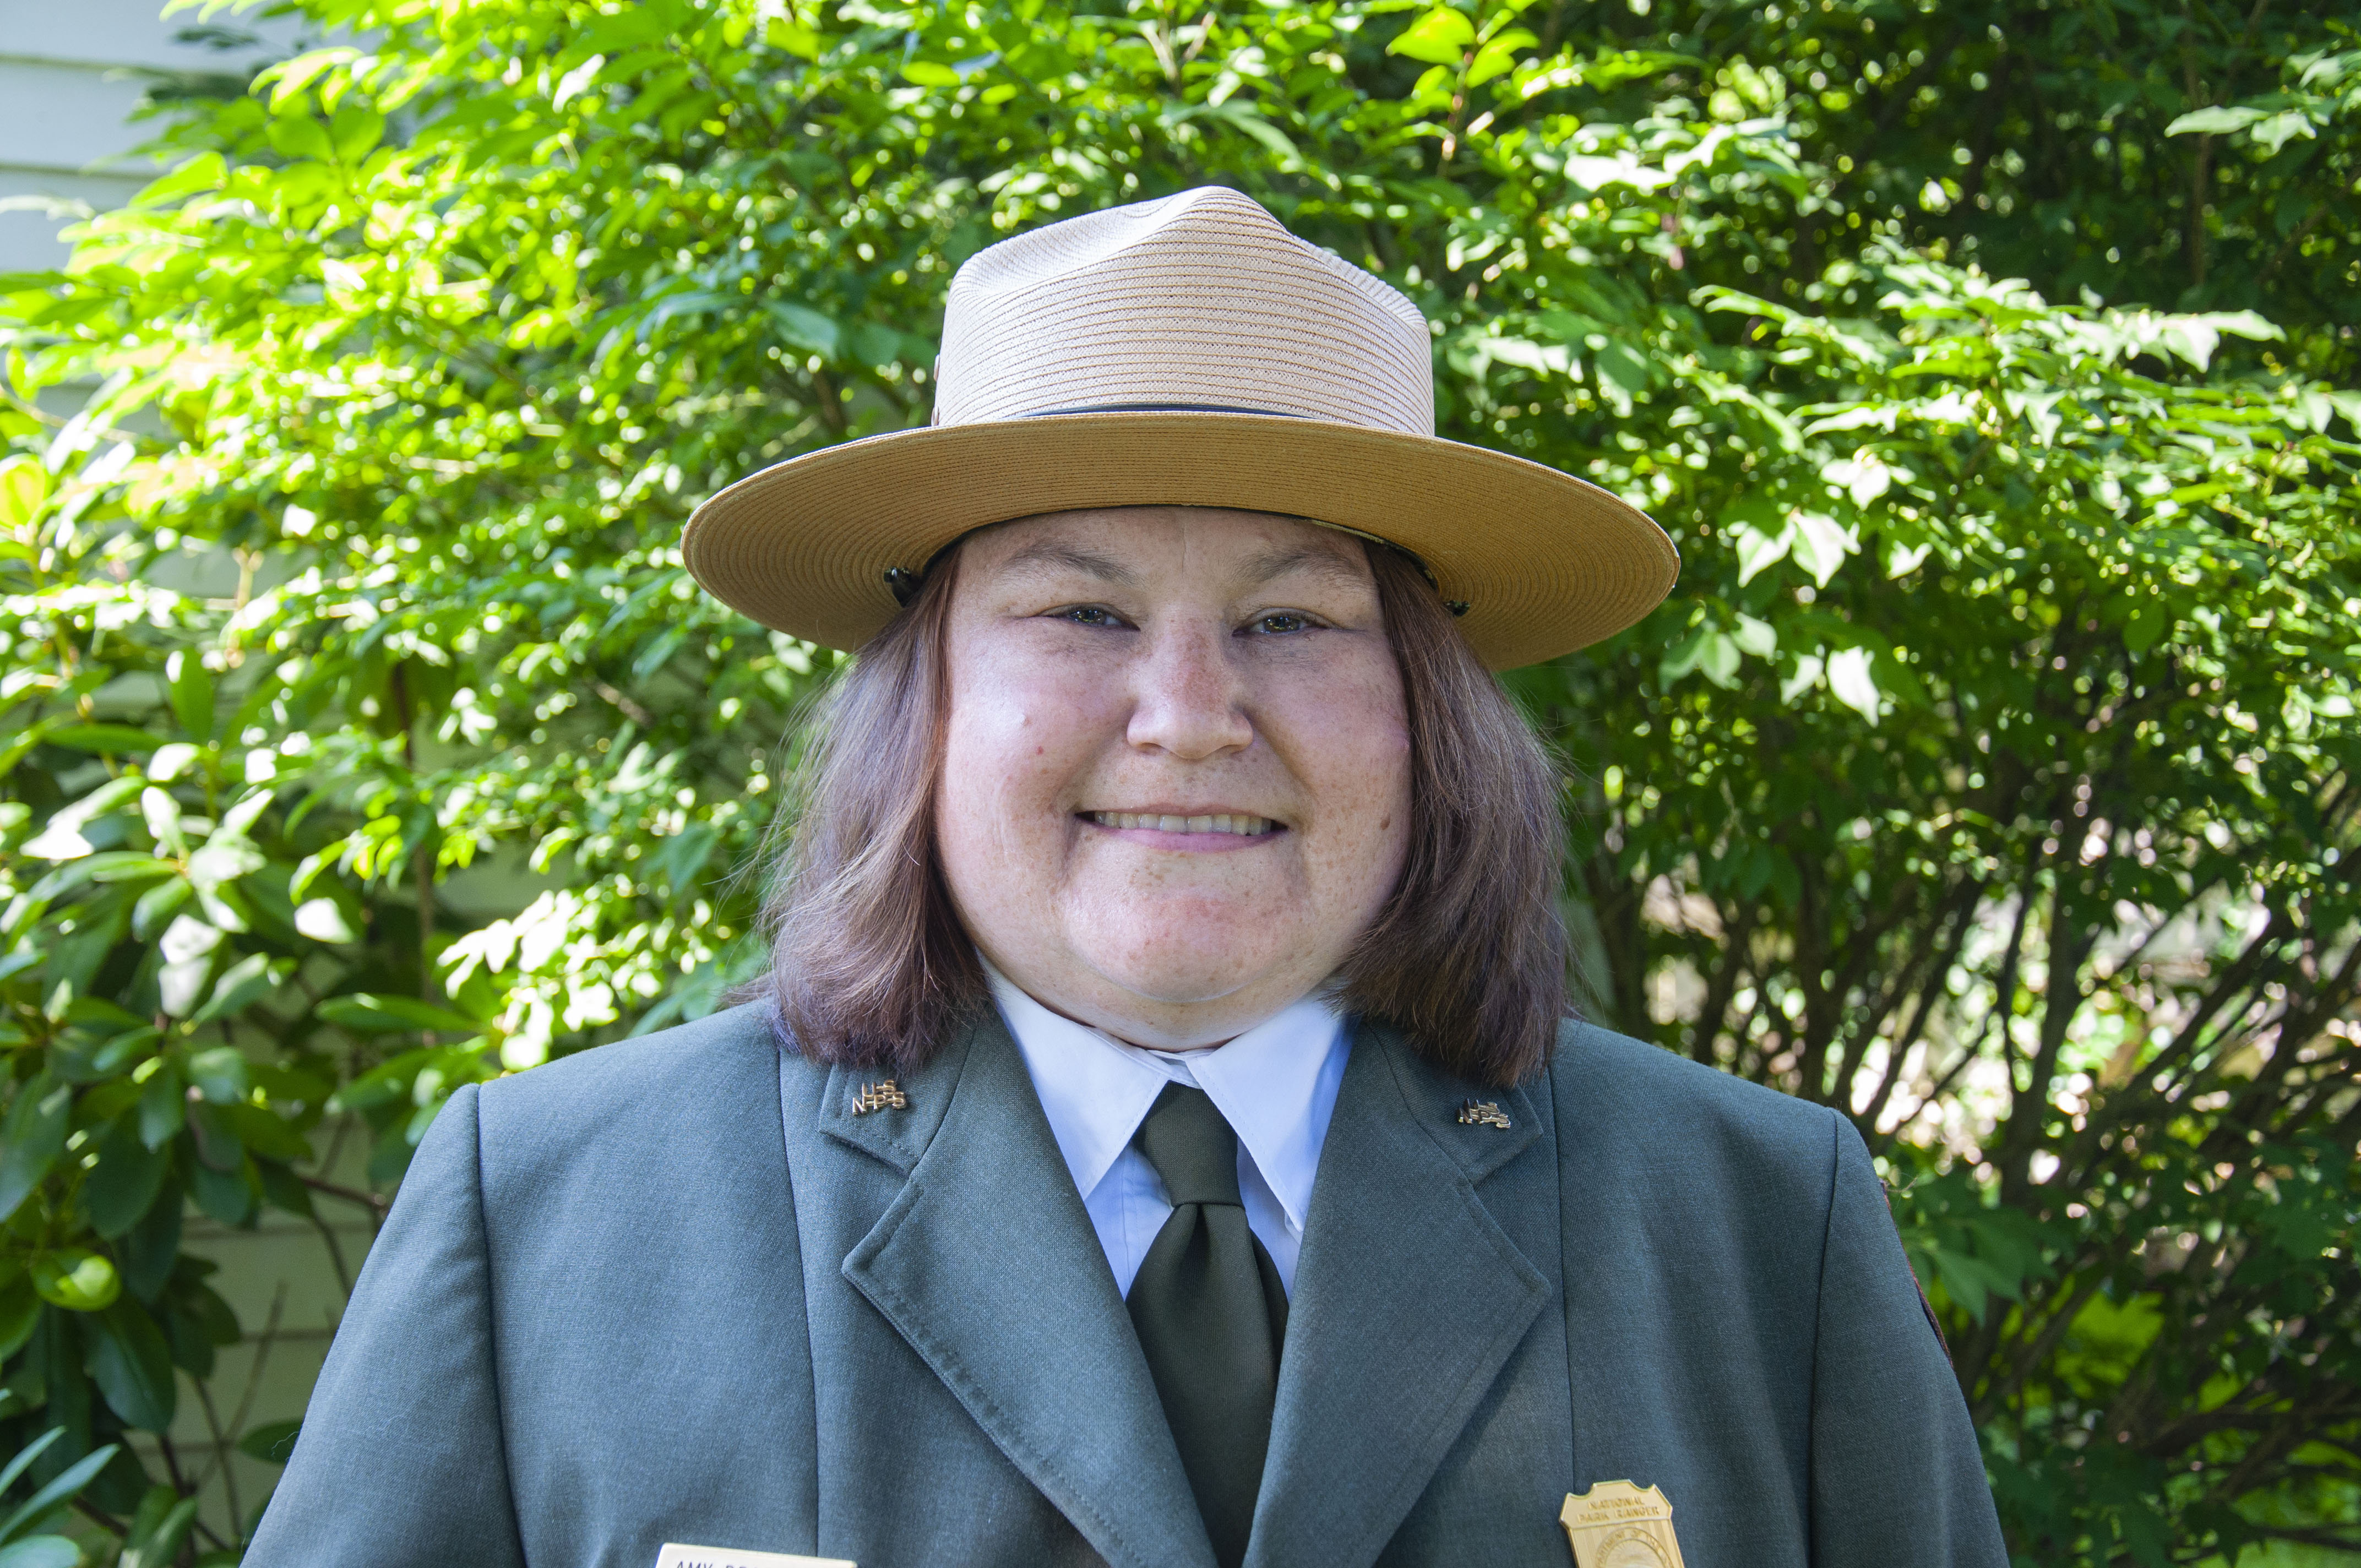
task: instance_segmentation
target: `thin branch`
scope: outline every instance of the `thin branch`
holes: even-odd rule
[[[375,1215],[382,1216],[390,1206],[390,1201],[376,1195],[354,1190],[311,1176],[299,1176],[299,1179],[309,1189],[366,1208]]]
[[[229,1513],[232,1534],[242,1543],[244,1540],[243,1513],[231,1463],[232,1452],[231,1442],[220,1421],[208,1381],[193,1378],[216,1453],[216,1467],[220,1475]]]
[[[1691,1044],[1691,1055],[1698,1061],[1712,1065],[1718,1058],[1717,1043],[1721,1033],[1723,1020],[1745,967],[1752,934],[1760,916],[1759,905],[1751,899],[1739,907],[1734,916],[1723,916],[1724,939],[1720,958],[1709,981]]]
[[[342,1298],[348,1305],[352,1291],[352,1278],[340,1244],[333,1229],[315,1210],[310,1216],[326,1248],[333,1269],[337,1278]]]

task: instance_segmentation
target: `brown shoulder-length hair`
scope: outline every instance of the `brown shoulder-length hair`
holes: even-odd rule
[[[1411,839],[1400,883],[1342,968],[1343,1001],[1348,1011],[1398,1026],[1422,1055],[1458,1077],[1503,1087],[1533,1075],[1546,1058],[1565,1008],[1566,944],[1556,900],[1565,852],[1557,772],[1521,714],[1473,652],[1420,565],[1393,548],[1367,550],[1405,691],[1411,741]],[[858,655],[817,712],[763,922],[774,959],[766,990],[805,1056],[860,1067],[913,1071],[989,996],[981,959],[956,914],[939,861],[934,824],[948,716],[947,627],[961,550],[940,556],[908,605]]]

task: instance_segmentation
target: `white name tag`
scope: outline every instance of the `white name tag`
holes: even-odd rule
[[[664,1543],[653,1568],[857,1568],[851,1561],[676,1543]]]

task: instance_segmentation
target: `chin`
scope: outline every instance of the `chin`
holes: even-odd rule
[[[1160,1004],[1181,1006],[1216,1002],[1262,979],[1285,963],[1286,944],[1279,942],[1239,944],[1235,927],[1142,932],[1127,941],[1126,933],[1099,930],[1083,937],[1076,945],[1081,957],[1105,980],[1135,994]]]

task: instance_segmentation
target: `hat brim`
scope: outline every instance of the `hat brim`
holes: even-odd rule
[[[1189,505],[1291,514],[1376,536],[1412,552],[1430,567],[1444,598],[1470,606],[1458,624],[1480,659],[1496,671],[1536,663],[1602,640],[1635,623],[1663,600],[1678,576],[1678,553],[1649,517],[1599,488],[1525,459],[1437,438],[1301,419],[1247,413],[1127,411],[1077,414],[908,430],[826,448],[759,471],[710,498],[691,516],[682,542],[687,569],[714,596],[766,626],[829,648],[856,650],[890,620],[899,607],[884,576],[889,568],[920,569],[942,546],[978,527],[1043,513],[1120,506]]]

